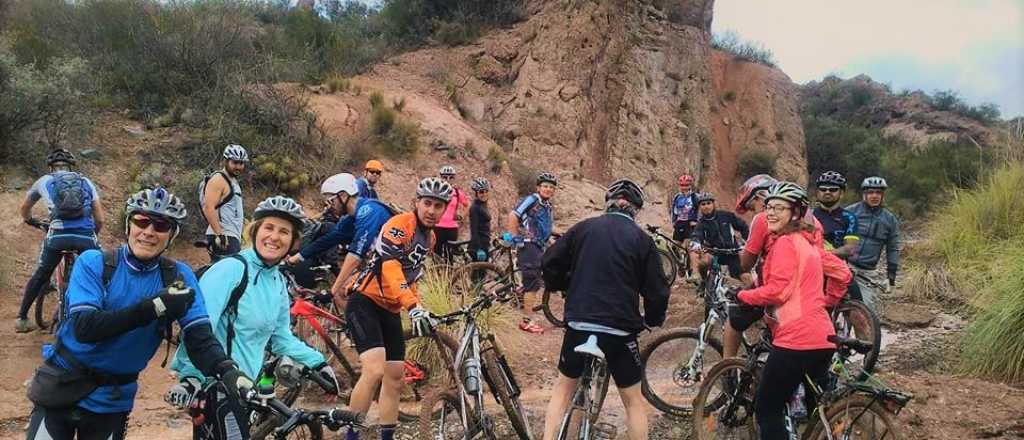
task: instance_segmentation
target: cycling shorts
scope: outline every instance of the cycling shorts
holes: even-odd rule
[[[730,306],[728,311],[729,315],[728,318],[730,326],[738,332],[744,332],[755,323],[763,318],[765,312],[763,307],[759,307],[742,304],[735,304]]]
[[[625,388],[638,384],[641,380],[642,370],[638,343],[635,335],[623,336],[617,336],[604,333],[578,331],[567,327],[563,340],[558,367],[559,372],[569,378],[578,379],[582,374],[585,367],[586,357],[574,351],[575,347],[585,343],[590,335],[597,336],[599,348],[604,352],[608,369],[618,389]]]
[[[728,271],[731,277],[735,279],[739,279],[743,272],[741,266],[740,260],[738,255],[723,255],[718,257],[718,261],[721,267],[728,267]]]
[[[387,361],[403,361],[405,357],[405,339],[400,315],[382,308],[365,295],[361,293],[353,293],[349,298],[345,312],[345,317],[347,321],[349,337],[354,343],[359,354],[371,349],[381,347],[385,349]]]
[[[680,222],[674,224],[673,240],[681,243],[683,241],[690,238],[694,228],[690,226],[689,222]]]

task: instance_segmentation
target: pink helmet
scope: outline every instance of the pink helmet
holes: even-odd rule
[[[741,187],[738,192],[736,204],[735,208],[735,212],[739,214],[745,214],[748,210],[747,205],[750,200],[756,196],[758,191],[766,190],[772,185],[778,182],[776,179],[766,174],[761,174],[750,177]]]
[[[695,180],[693,176],[689,174],[683,174],[679,177],[678,181],[678,185],[691,185],[693,184]]]

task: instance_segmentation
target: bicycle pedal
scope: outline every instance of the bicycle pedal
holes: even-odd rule
[[[614,440],[617,435],[617,427],[609,423],[602,422],[598,422],[593,425],[593,438],[601,440]]]

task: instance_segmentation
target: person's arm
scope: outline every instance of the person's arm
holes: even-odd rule
[[[823,275],[825,279],[824,293],[826,298],[826,307],[832,307],[839,303],[847,294],[849,284],[852,280],[852,273],[844,261],[835,255],[821,248],[816,248],[821,258],[823,271]]]
[[[890,286],[894,286],[900,260],[900,226],[899,222],[894,215],[890,214],[892,221],[892,230],[886,242],[887,272],[888,281]]]
[[[341,218],[328,233],[321,236],[306,246],[301,249],[297,255],[290,258],[288,262],[294,264],[306,259],[312,258],[328,250],[341,244],[351,242],[353,239],[355,228],[355,217],[351,215]]]
[[[795,246],[791,240],[784,237],[776,241],[771,250],[772,255],[771,274],[765,274],[766,282],[762,286],[752,289],[740,291],[738,297],[743,303],[756,306],[777,305],[784,304],[799,287],[792,284],[797,270],[797,258]]]
[[[205,187],[202,210],[204,216],[214,235],[223,235],[223,231],[219,222],[219,216],[217,212],[217,205],[227,194],[231,190],[227,181],[221,173],[215,173],[209,180]]]
[[[522,219],[530,208],[538,201],[536,196],[531,195],[524,198],[515,209],[511,211],[507,218],[507,230],[514,236],[520,235],[519,225]]]
[[[750,229],[748,224],[742,219],[734,214],[732,216],[733,221],[733,225],[736,231],[740,233],[742,239],[746,240],[750,233]]]
[[[270,340],[271,350],[275,354],[287,356],[293,359],[303,365],[310,368],[324,364],[327,361],[323,355],[300,340],[291,332],[291,317],[289,313],[289,304],[286,296],[282,296],[277,312],[275,326]]]
[[[200,280],[196,281],[190,269],[180,270],[187,285],[193,282],[197,289],[196,298],[186,315],[178,321],[184,336],[184,344],[178,348],[171,368],[179,373],[179,377],[212,377],[222,372],[216,370],[219,363],[227,359],[226,349],[216,338],[214,332],[225,310],[232,291],[242,282],[243,263],[234,258],[226,258],[219,261],[209,268]]]
[[[670,288],[662,268],[661,259],[653,242],[649,243],[645,264],[645,272],[641,292],[643,299],[645,325],[652,327],[660,326],[665,322],[670,293]]]
[[[348,284],[349,279],[358,267],[362,259],[351,252],[348,252],[342,262],[340,269],[331,290],[333,295],[343,297],[345,296],[345,288]]]
[[[568,290],[569,284],[569,276],[573,262],[572,248],[577,226],[573,226],[560,239],[555,241],[553,245],[549,246],[544,253],[542,259],[542,276],[546,290],[557,291],[564,291]]]
[[[32,208],[38,199],[38,195],[35,199],[32,198],[31,193],[23,202],[20,207],[19,211],[22,218],[24,222],[28,222],[32,219],[31,214]]]
[[[152,299],[147,298],[129,307],[118,310],[104,310],[103,300],[105,289],[102,282],[103,258],[101,251],[95,250],[81,254],[73,268],[67,292],[69,315],[76,339],[84,343],[96,343],[119,335],[134,329],[148,324],[158,317]]]
[[[748,272],[753,269],[764,248],[769,233],[763,212],[755,215],[751,222],[746,245],[744,246],[744,250],[740,252],[740,258],[741,268],[743,272]]]

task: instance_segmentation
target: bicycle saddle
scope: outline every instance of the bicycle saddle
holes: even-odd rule
[[[578,346],[574,348],[574,352],[579,353],[585,354],[596,357],[601,359],[605,359],[605,355],[602,350],[598,347],[597,342],[597,337],[594,335],[590,335],[585,343]]]

